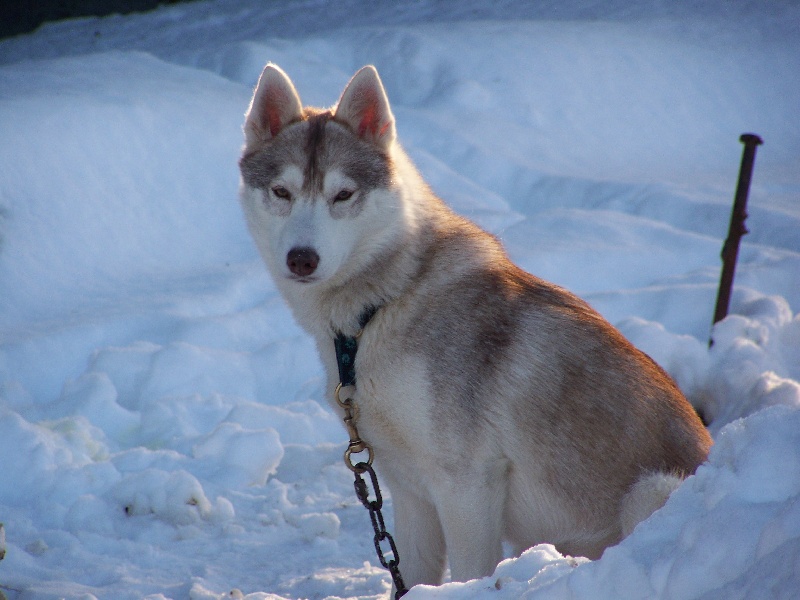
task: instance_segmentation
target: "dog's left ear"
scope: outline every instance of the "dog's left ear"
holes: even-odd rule
[[[390,108],[387,95],[375,67],[370,65],[362,68],[355,74],[344,90],[335,110],[334,119],[345,124],[360,137],[386,150],[394,141],[396,137],[395,120]]]
[[[276,65],[268,63],[262,72],[246,115],[244,129],[247,148],[273,139],[287,124],[302,119],[302,106],[295,88],[288,76]]]

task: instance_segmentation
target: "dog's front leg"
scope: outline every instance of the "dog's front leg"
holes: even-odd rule
[[[431,503],[421,498],[410,489],[407,482],[404,486],[391,486],[392,498],[394,506],[395,528],[395,538],[400,559],[399,568],[405,584],[408,589],[418,584],[439,585],[444,576],[446,554],[444,537],[435,506]]]
[[[489,468],[481,474],[473,473],[442,486],[436,498],[444,533],[453,581],[463,581],[491,575],[502,558],[502,541],[506,486],[507,464],[495,464],[496,469]]]

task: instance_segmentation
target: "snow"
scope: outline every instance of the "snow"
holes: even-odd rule
[[[407,4],[297,0],[279,4],[221,0],[172,6],[146,14],[66,21],[0,43],[0,450],[1,592],[9,599],[211,599],[383,598],[390,580],[374,556],[368,515],[354,496],[351,475],[341,460],[346,434],[323,394],[322,369],[312,342],[293,321],[256,255],[236,201],[242,120],[257,75],[270,59],[289,72],[306,104],[330,105],[357,67],[376,64],[392,101],[401,140],[435,190],[457,209],[499,236],[519,265],[582,295],[668,371],[707,419],[716,442],[708,461],[656,513],[598,561],[562,556],[546,544],[503,562],[489,579],[411,590],[408,599],[447,598],[605,599],[628,598],[796,598],[800,587],[800,82],[800,10],[793,2],[608,2],[416,2]],[[731,310],[707,341],[741,150],[739,134],[753,131],[766,140],[758,152]]]

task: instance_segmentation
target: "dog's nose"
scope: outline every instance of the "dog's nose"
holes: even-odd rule
[[[306,247],[294,248],[289,251],[287,255],[287,266],[292,273],[300,277],[305,277],[311,275],[316,269],[319,263],[320,258],[314,249]]]

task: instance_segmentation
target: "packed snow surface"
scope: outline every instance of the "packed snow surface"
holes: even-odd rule
[[[341,456],[347,436],[323,393],[321,365],[310,340],[294,322],[256,255],[237,202],[241,122],[257,77],[267,60],[284,67],[308,104],[331,105],[355,70],[368,62],[377,65],[393,105],[401,140],[438,195],[502,239],[518,264],[581,295],[670,372],[708,421],[716,442],[708,461],[628,538],[595,561],[561,555],[545,544],[503,562],[491,578],[410,591],[408,599],[800,598],[800,34],[800,9],[794,2],[497,2],[389,2],[298,0],[278,4],[231,0],[172,6],[147,14],[66,21],[0,43],[0,522],[0,591],[8,600],[385,598],[389,575],[376,564],[367,513],[358,502]],[[730,316],[713,328],[714,346],[707,348],[720,264],[745,131],[761,136]]]

